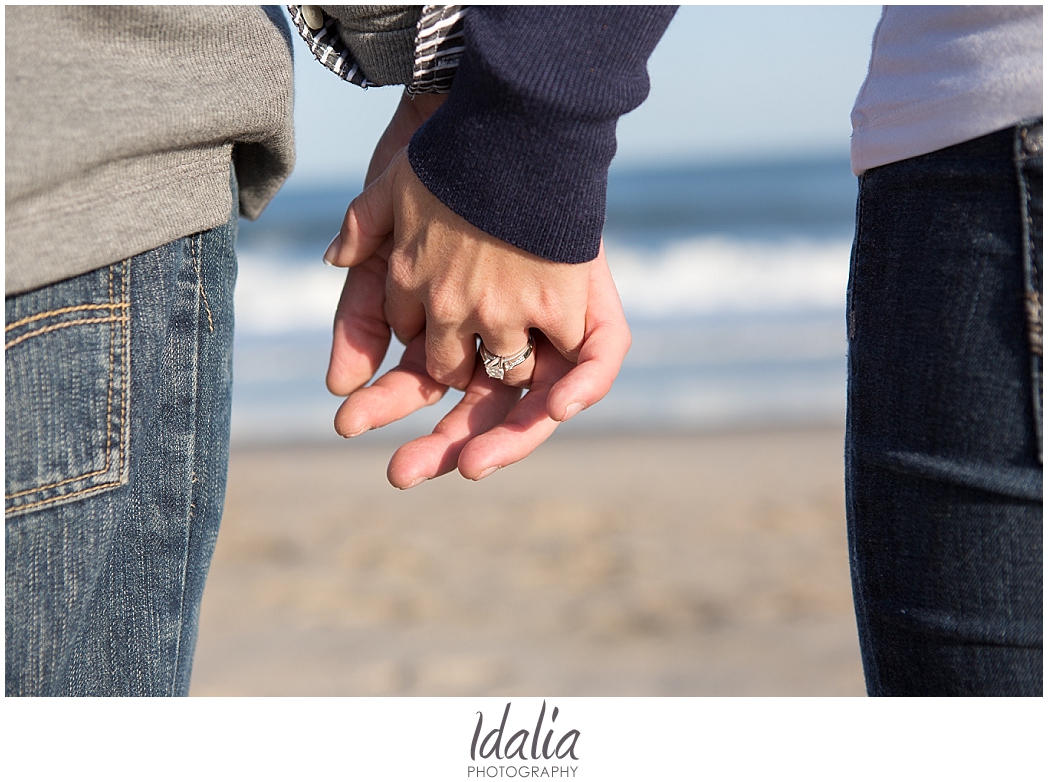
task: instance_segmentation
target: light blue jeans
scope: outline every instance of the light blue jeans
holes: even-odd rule
[[[236,217],[223,226],[179,240],[105,268],[6,299],[6,488],[6,695],[185,695],[188,691],[200,601],[221,517],[227,468],[231,394]]]

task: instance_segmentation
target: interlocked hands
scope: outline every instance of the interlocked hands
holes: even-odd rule
[[[570,416],[600,400],[609,391],[630,345],[630,333],[602,250],[591,263],[558,264],[520,250],[475,228],[436,199],[414,175],[404,150],[411,135],[442,101],[437,97],[409,99],[405,96],[373,156],[365,191],[350,204],[339,234],[324,257],[332,264],[349,268],[336,316],[327,385],[334,395],[349,395],[336,414],[335,429],[348,438],[402,418],[439,400],[450,386],[465,391],[464,397],[438,424],[432,434],[407,443],[395,452],[386,474],[394,487],[408,488],[458,468],[462,475],[475,481],[527,456]],[[527,344],[529,332],[536,343],[532,356],[498,380],[488,377],[477,357],[477,336],[493,354],[512,355]],[[389,348],[391,330],[406,347],[399,365],[367,387]]]

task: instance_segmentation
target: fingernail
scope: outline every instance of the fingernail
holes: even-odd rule
[[[340,232],[331,241],[323,256],[324,263],[329,266],[334,266],[340,250],[342,242]]]
[[[500,469],[500,466],[494,466],[488,468],[479,474],[475,481],[481,480],[489,476],[495,472]]]
[[[341,435],[346,439],[350,439],[361,435],[374,428],[370,426],[366,426],[356,431],[348,434]]]
[[[585,408],[584,404],[577,402],[569,404],[566,408],[563,421],[566,421]]]
[[[413,481],[402,489],[403,490],[410,489],[415,487],[429,479],[425,476],[420,476]]]

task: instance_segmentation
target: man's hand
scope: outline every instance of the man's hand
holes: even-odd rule
[[[361,387],[373,377],[387,352],[390,340],[390,329],[384,314],[387,260],[392,242],[391,236],[383,252],[348,270],[336,316],[332,351],[327,378],[328,389],[334,394],[344,396]],[[365,179],[365,188],[384,172],[395,155],[406,147],[415,131],[434,113],[447,98],[444,94],[423,94],[412,97],[405,91],[391,120],[379,140],[373,153]],[[341,242],[341,230],[331,244],[325,257]]]
[[[365,188],[383,173],[396,154],[407,146],[415,132],[444,102],[449,97],[445,94],[421,94],[410,97],[405,90],[394,114],[379,140],[371,158],[365,179]]]
[[[630,345],[630,333],[602,250],[593,263],[587,293],[586,322],[576,364],[563,356],[542,334],[536,334],[535,362],[530,391],[521,398],[520,390],[488,377],[477,360],[463,398],[439,423],[432,434],[405,444],[393,455],[387,474],[391,485],[404,489],[458,468],[462,475],[476,481],[507,465],[523,459],[551,435],[559,423],[600,400],[610,389]],[[439,400],[448,388],[431,377],[426,368],[426,333],[420,333],[409,342],[399,366],[377,380],[374,384],[350,395],[336,415],[336,431],[349,437],[392,422]],[[358,347],[338,341],[338,328],[333,357],[351,364],[359,359]]]
[[[490,352],[500,355],[513,355],[527,344],[529,330],[540,330],[559,353],[570,362],[577,360],[585,329],[585,315],[591,264],[564,264],[545,260],[512,246],[472,226],[433,196],[413,173],[404,151],[397,153],[387,169],[349,206],[340,234],[325,258],[334,265],[352,267],[371,264],[377,273],[380,267],[376,257],[392,232],[393,242],[389,249],[383,317],[404,345],[425,331],[425,369],[432,378],[442,384],[464,390],[473,375],[478,334]],[[342,371],[346,367],[333,361],[328,386],[336,393],[349,393],[361,382],[361,375]],[[504,384],[527,387],[531,382],[536,360],[531,358],[505,374]]]

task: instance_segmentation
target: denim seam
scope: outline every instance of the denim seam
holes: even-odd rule
[[[130,317],[126,315],[103,318],[82,319],[49,326],[18,337],[5,345],[5,350],[32,337],[70,326],[106,322],[112,323],[110,345],[110,379],[107,398],[107,420],[105,466],[100,469],[56,482],[5,495],[5,501],[69,484],[103,474],[110,470],[111,462],[113,385],[115,381],[116,347],[117,342],[116,323],[129,323]],[[118,486],[123,482],[125,458],[124,450],[127,437],[126,421],[129,366],[128,326],[121,327],[125,369],[121,393],[124,413],[118,446],[120,473],[117,480],[91,486],[75,491],[33,502],[13,505],[5,510],[5,515],[18,511],[22,511]],[[19,321],[10,327],[36,320],[45,315],[87,309],[123,309],[129,306],[127,299],[129,262],[125,259],[122,277],[122,302],[115,302],[113,294],[113,265],[109,269],[109,305],[86,305],[75,307],[63,308]]]
[[[866,174],[859,175],[858,194],[856,201],[855,232],[853,240],[853,245],[849,260],[849,276],[846,294],[846,327],[848,340],[854,340],[856,335],[854,297],[854,283],[858,262],[858,250],[862,235],[862,216],[863,210],[862,187]]]
[[[208,320],[209,328],[210,333],[214,333],[214,323],[212,311],[207,296],[203,278],[201,254],[198,249],[196,242],[192,242],[191,247],[193,256],[194,268],[197,278],[199,293],[205,308]]]
[[[1034,422],[1037,436],[1038,460],[1043,463],[1043,431],[1042,368],[1040,363],[1043,352],[1043,300],[1039,286],[1041,270],[1037,266],[1032,239],[1035,231],[1031,194],[1025,164],[1041,155],[1032,153],[1027,144],[1030,125],[1021,125],[1016,128],[1014,139],[1014,158],[1020,195],[1020,204],[1024,229],[1022,239],[1024,267],[1025,298],[1024,305],[1026,316],[1030,358],[1031,390]]]
[[[86,304],[61,308],[40,313],[22,319],[10,324],[5,327],[5,332],[9,332],[20,326],[49,317],[72,312],[87,310],[103,310],[128,309],[130,305],[126,302],[119,303],[99,304]]]
[[[852,367],[854,342],[857,338],[855,299],[855,283],[859,262],[859,256],[863,238],[863,207],[868,175],[864,173],[859,176],[856,206],[855,233],[850,261],[846,314],[848,338],[848,371],[846,391],[848,410],[846,426],[845,459],[846,473],[845,490],[846,512],[848,520],[848,553],[851,572],[852,600],[857,619],[856,632],[859,642],[864,673],[868,694],[873,694],[880,686],[881,674],[879,662],[874,655],[868,654],[864,630],[868,625],[869,608],[864,579],[861,573],[863,568],[853,521],[857,518],[855,488],[849,477],[857,459],[852,408]]]
[[[180,666],[180,656],[183,637],[185,630],[185,607],[187,578],[190,549],[192,541],[192,528],[195,506],[195,496],[196,428],[198,424],[197,417],[193,416],[193,435],[189,440],[192,451],[187,461],[190,472],[190,481],[189,502],[187,512],[187,529],[181,575],[181,588],[179,598],[179,617],[169,694],[173,696],[177,694]],[[201,334],[200,329],[200,302],[205,300],[203,296],[203,286],[199,261],[201,254],[199,245],[203,237],[199,234],[190,238],[189,244],[198,285],[198,296],[194,322],[196,330],[196,337],[194,341],[193,370],[191,374],[193,385],[193,408],[199,408],[199,367]],[[208,306],[207,312],[210,322],[212,317]]]
[[[130,412],[131,356],[131,324],[129,320],[121,326],[124,349],[123,354],[123,379],[121,393],[122,416],[121,425],[121,439],[118,451],[120,460],[119,481],[129,480],[126,443],[130,442]],[[124,269],[122,277],[121,298],[130,305],[130,278],[132,271],[131,258],[124,261]]]

